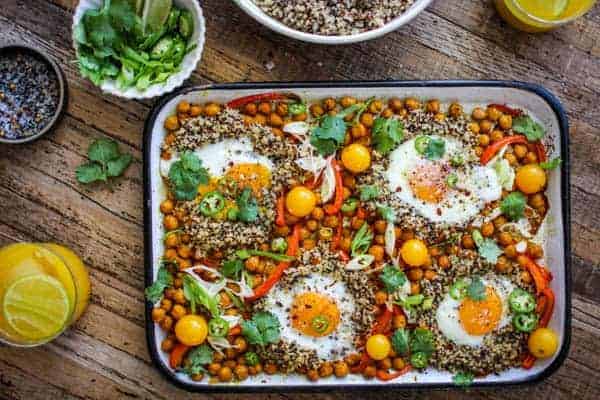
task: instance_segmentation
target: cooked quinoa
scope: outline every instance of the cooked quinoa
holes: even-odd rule
[[[336,36],[341,35],[351,35],[379,28],[386,24],[403,13],[413,4],[414,0],[284,0],[253,0],[264,12],[293,29],[315,34]]]

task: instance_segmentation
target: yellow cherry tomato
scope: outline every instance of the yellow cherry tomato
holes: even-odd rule
[[[544,170],[538,164],[528,164],[518,169],[515,180],[518,189],[526,194],[532,194],[540,192],[545,187],[547,178]]]
[[[426,264],[428,260],[429,256],[427,247],[423,241],[418,239],[410,239],[405,242],[402,246],[400,252],[403,260],[409,265],[414,267],[418,267]]]
[[[349,145],[344,148],[341,155],[341,159],[343,164],[346,169],[354,173],[360,173],[366,171],[370,167],[371,163],[371,155],[369,149],[365,146],[361,144],[355,143]]]
[[[390,353],[391,349],[391,344],[389,339],[385,335],[377,334],[370,337],[367,341],[366,346],[366,350],[369,357],[375,360],[382,360],[388,357]]]
[[[286,207],[290,214],[296,217],[304,217],[310,215],[314,208],[315,208],[317,199],[315,194],[309,189],[303,186],[297,186],[288,193],[286,197]]]
[[[196,315],[186,315],[177,322],[175,326],[175,334],[178,341],[187,346],[194,346],[202,344],[205,340],[208,332],[207,322],[202,316]]]
[[[528,348],[532,355],[539,359],[549,358],[558,350],[558,336],[552,329],[546,328],[538,328],[530,334],[528,342]]]

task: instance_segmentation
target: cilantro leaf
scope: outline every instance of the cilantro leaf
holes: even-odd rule
[[[206,372],[205,366],[211,363],[213,358],[213,351],[207,344],[203,344],[200,346],[196,347],[189,351],[184,362],[183,372],[190,376],[205,372]]]
[[[422,353],[429,357],[432,355],[435,350],[435,346],[434,342],[433,333],[429,329],[421,328],[416,328],[412,333],[410,343],[410,349],[412,353]]]
[[[383,219],[389,222],[395,222],[396,217],[394,211],[391,207],[387,206],[379,205],[378,208],[377,208],[380,214]]]
[[[563,160],[559,157],[558,157],[546,162],[540,162],[539,165],[542,169],[547,170],[551,170],[555,169],[561,165],[562,161]]]
[[[430,137],[426,147],[424,151],[424,155],[427,159],[432,160],[437,160],[443,157],[445,153],[446,147],[445,140],[433,137]]]
[[[457,374],[453,376],[453,381],[456,386],[462,387],[466,387],[470,386],[473,382],[475,376],[471,373],[463,372],[462,371],[457,373]]]
[[[202,167],[201,161],[195,154],[190,151],[185,151],[180,159],[172,164],[169,171],[169,181],[176,199],[181,200],[193,200],[197,194],[198,186],[202,184],[207,184],[209,180],[208,171]]]
[[[159,268],[155,282],[150,286],[145,289],[145,295],[147,300],[153,304],[157,302],[162,298],[164,289],[171,285],[173,281],[173,277],[166,267],[162,264]]]
[[[341,116],[330,116],[328,115],[321,120],[319,126],[313,128],[310,137],[310,142],[315,148],[319,154],[326,156],[334,153],[340,145],[342,145],[344,141],[346,133],[346,124]]]
[[[520,192],[512,192],[502,200],[500,206],[502,213],[508,217],[512,220],[518,220],[523,217],[526,204],[526,197]]]
[[[107,173],[109,177],[115,177],[119,176],[128,168],[134,158],[129,154],[122,154],[115,159],[108,161],[107,166]]]
[[[351,243],[351,253],[352,257],[362,254],[366,253],[370,246],[373,239],[373,235],[368,226],[368,224],[364,223],[361,227],[357,232],[354,237]]]
[[[375,185],[365,185],[360,188],[360,199],[363,203],[367,201],[372,200],[378,197],[380,193],[379,188]]]
[[[242,271],[244,267],[244,264],[242,260],[238,258],[234,258],[224,262],[221,271],[225,277],[238,280]]]
[[[118,144],[116,141],[109,139],[103,138],[95,141],[91,144],[88,150],[88,157],[91,161],[95,161],[101,164],[106,165],[110,161],[115,159],[119,157],[120,155]]]
[[[526,135],[527,140],[531,142],[538,141],[543,137],[544,137],[545,133],[543,126],[536,122],[529,116],[521,116],[514,119],[512,127],[513,131]]]
[[[246,338],[250,344],[261,346],[264,346],[270,343],[274,343],[279,340],[281,327],[278,319],[271,313],[262,311],[253,315],[252,320],[245,320],[241,322],[242,333]]]
[[[467,296],[471,299],[477,301],[481,301],[486,299],[486,288],[483,282],[480,277],[476,276],[471,279],[471,283],[467,287]]]
[[[238,209],[238,217],[241,221],[249,223],[255,221],[258,217],[258,205],[256,200],[254,197],[250,188],[245,188],[236,200],[237,205]]]
[[[379,117],[375,119],[372,131],[372,137],[375,150],[384,155],[385,155],[392,151],[402,140],[404,135],[403,130],[404,126],[398,119],[392,118],[385,118]]]
[[[503,252],[496,243],[495,241],[489,238],[484,238],[479,231],[475,230],[472,235],[474,241],[478,248],[478,251],[481,257],[489,263],[494,264],[497,262],[498,258]]]
[[[190,302],[191,309],[193,314],[197,313],[195,308],[199,305],[203,306],[214,317],[219,316],[218,301],[217,296],[212,296],[190,275],[186,274],[183,278],[183,289],[185,298]]]
[[[407,280],[406,276],[403,271],[396,267],[390,265],[386,265],[380,275],[380,278],[383,283],[385,288],[388,293],[392,293],[405,284]]]
[[[87,163],[77,167],[76,172],[76,177],[79,182],[84,184],[91,183],[97,181],[107,181],[107,175],[100,164],[96,163]]]
[[[404,355],[408,354],[409,350],[410,336],[409,331],[403,328],[400,328],[395,331],[391,338],[392,347],[396,353],[400,355]]]

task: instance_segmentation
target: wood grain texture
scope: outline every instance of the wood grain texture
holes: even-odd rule
[[[15,241],[54,241],[66,244],[80,254],[89,267],[93,286],[91,305],[80,321],[68,332],[50,344],[31,350],[0,348],[0,399],[120,399],[127,398],[162,399],[275,399],[338,400],[356,398],[354,393],[243,395],[193,395],[177,389],[162,378],[149,359],[144,336],[143,291],[144,260],[143,253],[141,150],[143,122],[153,101],[129,101],[102,95],[93,85],[78,75],[70,39],[71,16],[77,0],[3,0],[0,9],[0,43],[23,42],[43,49],[60,63],[68,79],[70,100],[67,113],[54,133],[26,146],[0,146],[0,246]],[[257,24],[228,0],[208,0],[201,2],[207,19],[207,39],[202,61],[187,84],[245,81],[377,79],[511,79],[535,82],[550,88],[565,104],[571,123],[571,176],[573,255],[573,338],[570,355],[562,368],[543,384],[526,388],[495,390],[373,393],[362,393],[361,398],[436,399],[507,399],[540,398],[563,399],[595,399],[600,395],[600,111],[600,5],[568,27],[543,35],[525,35],[507,27],[496,14],[490,1],[439,0],[407,26],[383,38],[351,46],[323,47],[288,40]],[[107,136],[115,139],[136,159],[125,175],[110,187],[85,187],[75,181],[74,170],[85,158],[87,147],[94,139]]]

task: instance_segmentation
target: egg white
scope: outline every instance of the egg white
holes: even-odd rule
[[[246,137],[236,139],[228,139],[212,144],[207,144],[193,151],[202,162],[203,167],[207,169],[209,173],[212,177],[222,177],[230,167],[237,164],[250,163],[260,164],[267,168],[269,171],[273,171],[273,162],[267,157],[255,153],[250,139]],[[169,170],[172,164],[180,159],[179,154],[174,153],[169,160],[161,160],[160,165],[160,172],[162,176],[168,177]]]
[[[390,163],[386,174],[390,191],[395,197],[411,207],[421,216],[433,222],[451,225],[461,225],[469,221],[483,209],[486,203],[499,199],[502,193],[502,188],[494,168],[477,165],[468,165],[459,172],[451,167],[449,160],[455,155],[462,155],[466,153],[461,143],[456,139],[449,137],[430,136],[446,141],[446,150],[444,156],[438,160],[429,160],[417,152],[415,146],[415,139],[410,139],[402,144],[390,154]],[[448,188],[445,196],[440,203],[425,202],[414,195],[409,182],[410,173],[420,166],[426,166],[430,164],[435,164],[435,166],[457,174],[458,182],[454,189]]]
[[[483,344],[484,340],[487,335],[472,335],[465,331],[460,321],[459,314],[459,308],[462,302],[461,300],[455,300],[447,293],[438,307],[436,313],[436,319],[438,327],[442,334],[448,339],[459,345],[464,345],[474,347],[479,347]],[[501,300],[502,306],[502,313],[501,318],[498,324],[494,329],[495,332],[511,323],[512,317],[509,309],[508,298],[511,292],[515,289],[515,285],[509,280],[503,277],[482,278],[483,285],[494,289]],[[490,332],[488,335],[494,334]]]
[[[281,326],[281,340],[290,343],[294,343],[301,349],[316,351],[318,357],[325,360],[335,360],[356,349],[354,343],[355,325],[351,318],[355,310],[354,302],[344,283],[322,274],[315,274],[298,280],[290,289],[279,286],[273,288],[264,300],[265,308],[277,317]],[[335,301],[340,313],[340,321],[335,331],[329,335],[321,337],[312,337],[302,334],[291,326],[290,312],[295,296],[306,292],[313,292],[328,296]]]

